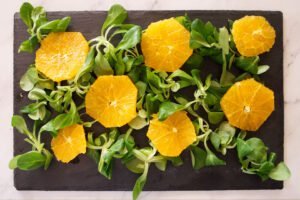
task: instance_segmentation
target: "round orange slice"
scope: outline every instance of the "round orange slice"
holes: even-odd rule
[[[256,131],[266,120],[274,110],[274,95],[273,91],[253,79],[248,79],[236,83],[228,90],[222,98],[220,103],[222,108],[230,124],[243,130],[252,131]]]
[[[162,20],[157,22],[151,23],[142,35],[141,46],[142,52],[144,56],[146,66],[147,66],[160,71],[172,72],[180,68],[192,54],[193,50],[189,46],[190,32],[175,19],[173,18]]]
[[[186,111],[179,111],[169,116],[165,121],[159,121],[157,115],[154,115],[152,120],[150,122],[149,128],[147,134],[147,136],[151,141],[160,154],[164,156],[175,157],[180,155],[183,150],[193,143],[196,139],[196,134],[195,129],[191,121],[187,115]]]
[[[120,127],[126,124],[136,117],[136,113],[137,89],[128,76],[123,75],[121,76],[116,76],[108,75],[106,76],[99,76],[93,84],[89,90],[85,98],[86,107],[86,111],[88,115],[100,122],[103,126],[107,128],[114,127]]]
[[[77,156],[82,153],[83,155],[86,151],[86,142],[84,129],[82,125],[75,124],[68,127],[64,128],[59,131],[57,136],[52,139],[51,143],[51,147],[57,160],[58,160],[62,162],[67,163],[74,159]]]
[[[37,70],[53,81],[58,82],[65,80],[69,80],[75,77],[75,76],[84,63],[88,53],[89,49],[88,43],[84,37],[80,32],[58,32],[54,33],[50,33],[47,37],[43,39],[41,43],[41,47],[37,50],[35,59],[36,65]]]
[[[233,24],[232,31],[233,39],[236,45],[237,49],[241,55],[249,57],[252,56],[256,56],[265,52],[267,52],[274,46],[276,34],[274,28],[270,24],[264,17],[260,16],[246,16],[242,18],[237,20]]]

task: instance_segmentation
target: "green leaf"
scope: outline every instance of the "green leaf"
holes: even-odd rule
[[[45,35],[51,32],[61,32],[66,31],[67,28],[71,20],[71,17],[65,17],[61,19],[57,19],[52,21],[46,22],[38,28],[37,33],[37,37],[40,39],[44,38],[43,37],[43,35]]]
[[[191,24],[192,22],[191,20],[186,13],[184,16],[179,16],[174,18],[181,24],[188,30],[192,29],[191,28]]]
[[[209,122],[213,124],[217,124],[221,122],[223,120],[224,114],[223,112],[208,112],[208,118]]]
[[[220,84],[223,86],[230,86],[234,83],[235,77],[232,73],[226,70],[227,71],[223,71],[225,72],[221,74],[224,76],[221,77]]]
[[[206,162],[206,151],[205,151],[199,147],[195,146],[192,146],[190,151],[191,155],[192,165],[194,169],[198,170],[204,167]]]
[[[90,157],[97,165],[98,163],[100,158],[100,154],[97,150],[91,149],[88,148],[87,151],[87,153],[86,153],[88,157]]]
[[[176,112],[181,110],[185,108],[183,107],[185,106],[178,104],[168,101],[166,101],[162,103],[159,107],[158,119],[161,121],[165,120],[166,119],[171,115]]]
[[[190,42],[190,48],[195,49],[202,47],[202,46],[207,47],[211,47],[210,45],[205,39],[202,34],[193,30],[191,31]]]
[[[125,139],[121,138],[116,142],[115,141],[117,140],[119,133],[117,129],[112,129],[109,134],[108,141],[107,139],[103,142],[102,146],[103,146],[98,164],[98,169],[99,173],[100,173],[108,179],[111,179],[112,175],[112,158],[116,152],[123,148],[124,146],[124,140]],[[97,141],[95,141],[95,144],[97,144]],[[105,133],[104,136],[107,136]]]
[[[268,65],[262,65],[258,66],[257,74],[259,75],[264,73],[270,69],[270,66]]]
[[[149,169],[149,165],[147,162],[145,165],[143,174],[137,179],[134,186],[132,196],[133,194],[133,200],[136,200],[143,189],[147,179],[148,169]]]
[[[192,22],[191,27],[190,45],[190,47],[194,49],[199,48],[203,46],[204,47],[211,47],[211,45],[207,42],[206,37],[207,36],[205,32],[205,25],[201,20],[197,19],[196,19]]]
[[[207,166],[215,166],[222,165],[226,165],[225,161],[222,160],[217,157],[214,153],[209,150],[207,150],[207,154],[205,162],[206,167]]]
[[[17,162],[21,155],[18,155],[14,157],[10,160],[9,164],[9,168],[11,169],[15,169],[19,166],[17,166]]]
[[[84,64],[80,69],[76,75],[74,79],[74,82],[78,82],[79,79],[85,74],[91,72],[94,65],[95,59],[95,48],[91,48],[88,54]]]
[[[25,52],[32,53],[35,49],[38,44],[38,40],[36,36],[34,36],[36,35],[32,36],[28,39],[22,42],[19,47],[18,52]]]
[[[281,162],[274,168],[273,168],[269,174],[269,177],[274,180],[281,181],[283,181],[289,179],[291,175],[291,173],[289,169],[285,164],[286,163]]]
[[[45,171],[47,169],[48,169],[49,166],[52,160],[53,156],[49,151],[44,148],[43,150],[43,154],[44,154],[46,158],[44,166]]]
[[[144,70],[147,68],[144,66],[133,66],[127,75],[129,76],[131,80],[135,83],[140,80],[143,81],[143,80],[144,79],[140,78],[141,74],[143,74],[143,72],[147,70]]]
[[[155,162],[155,166],[161,171],[165,171],[167,166],[167,160],[165,159],[161,159],[163,160],[157,161]]]
[[[223,27],[219,29],[219,44],[221,48],[223,53],[226,55],[229,53],[229,35],[228,31],[226,27]]]
[[[136,70],[136,68],[142,68],[138,71],[143,71],[143,67],[140,65],[142,65],[144,61],[144,57],[141,55],[136,56],[138,57],[128,56],[130,55],[125,55],[123,58],[123,60],[126,66],[126,72],[130,72],[129,73],[133,70],[132,69]]]
[[[125,142],[124,138],[120,138],[106,151],[108,152],[104,155],[103,156],[104,162],[108,163],[111,162],[112,159],[115,154],[119,152],[124,148]]]
[[[265,145],[261,139],[257,138],[251,138],[246,141],[246,143],[254,150],[246,157],[252,161],[254,161],[256,163],[261,163],[267,160],[267,149],[268,149]]]
[[[43,7],[39,6],[34,8],[33,9],[31,14],[31,18],[34,24],[34,25],[36,28],[39,27],[47,21],[46,13]]]
[[[124,74],[126,70],[126,66],[123,60],[123,55],[122,51],[119,51],[116,56],[117,59],[115,65],[114,64],[115,70],[116,75],[122,75]]]
[[[214,132],[213,131],[210,135],[210,140],[215,149],[218,150],[220,149],[221,141],[221,139],[220,135]]]
[[[106,58],[104,57],[100,51],[99,51],[96,56],[95,59],[94,67],[93,67],[94,72],[97,76],[106,75],[113,75],[114,73],[114,72]]]
[[[204,100],[207,105],[210,106],[216,105],[219,104],[220,100],[220,97],[217,95],[212,94],[211,92],[207,92],[207,94]]]
[[[18,115],[14,115],[12,118],[11,123],[12,126],[17,129],[20,133],[25,134],[28,132],[29,132],[25,121],[23,117]]]
[[[266,180],[268,179],[268,175],[273,168],[274,168],[274,164],[272,162],[266,161],[267,162],[263,162],[260,166],[258,170],[255,170],[256,171],[257,171],[256,173],[263,179],[261,180]],[[254,168],[253,170],[254,172]]]
[[[30,3],[26,2],[24,2],[21,7],[20,10],[20,16],[22,20],[26,25],[28,28],[32,28],[33,24],[31,17],[31,12],[32,14],[33,7]]]
[[[139,130],[143,128],[148,125],[148,123],[146,119],[139,116],[137,116],[127,124],[131,127],[131,128],[135,130]]]
[[[185,64],[186,65],[189,67],[194,68],[199,68],[203,62],[203,56],[198,53],[197,53],[194,51],[193,53],[188,59]]]
[[[53,81],[49,79],[38,79],[40,80],[36,83],[36,87],[43,89],[54,90],[54,85],[55,85]]]
[[[147,84],[141,81],[139,81],[135,83],[136,88],[137,86],[138,92],[138,98],[140,98],[144,96],[146,91],[147,85]]]
[[[37,102],[29,104],[24,107],[19,111],[22,113],[27,113],[30,118],[34,120],[42,120],[46,117],[46,113],[47,111],[45,105],[48,103],[45,101],[41,101],[43,102]]]
[[[143,173],[145,167],[145,163],[142,161],[136,158],[135,158],[125,163],[125,164],[128,169],[134,173]]]
[[[125,20],[127,17],[127,12],[121,5],[117,4],[115,4],[109,9],[108,14],[102,26],[101,32],[102,36],[104,32],[109,26],[114,25],[122,24]]]
[[[35,85],[38,81],[39,80],[38,73],[36,69],[37,68],[32,67],[31,66],[21,78],[20,83],[20,85],[21,89],[25,91],[30,91]]]
[[[183,163],[183,161],[180,156],[176,156],[178,157],[168,157],[167,160],[171,161],[172,165],[176,167],[182,165]]]
[[[259,60],[260,60],[258,56],[251,57],[247,57],[241,56],[235,58],[235,63],[234,61],[235,66],[243,70],[252,74],[258,74],[258,64]],[[261,69],[261,73],[262,72],[267,69],[265,67]]]
[[[237,138],[237,151],[240,162],[242,162],[244,158],[245,157],[249,155],[253,150],[253,148],[245,141],[239,138]]]
[[[45,91],[45,90],[35,87],[28,93],[28,98],[31,100],[42,100],[46,99],[46,100],[51,102],[52,101],[51,98],[49,98]]]
[[[74,102],[72,100],[71,104],[70,109],[68,113],[64,113],[56,116],[55,118],[51,120],[41,127],[39,134],[45,131],[51,132],[50,133],[54,136],[56,136],[58,131],[59,130],[68,126],[70,126],[79,122],[80,122],[80,117],[76,108],[76,106]]]
[[[150,118],[150,117],[153,113],[157,113],[159,109],[161,103],[159,95],[155,95],[151,93],[148,93],[146,96],[146,109],[148,118]]]
[[[141,36],[141,32],[142,30],[140,26],[133,26],[132,28],[127,31],[120,42],[117,47],[117,50],[122,50],[129,49],[135,47],[139,42],[140,44]]]
[[[42,154],[39,152],[35,151],[31,151],[21,155],[20,156],[17,160],[17,167],[22,170],[33,170],[41,167],[45,165],[46,157]]]

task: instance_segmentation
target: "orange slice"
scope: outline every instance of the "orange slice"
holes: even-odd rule
[[[151,141],[160,154],[164,156],[175,157],[181,154],[181,152],[194,142],[196,139],[196,134],[195,129],[191,121],[187,115],[186,111],[178,111],[163,121],[159,121],[157,115],[154,115],[153,119],[150,122],[149,128],[147,134],[147,136]]]
[[[136,113],[137,89],[128,76],[116,76],[109,75],[105,76],[100,76],[93,84],[87,94],[85,98],[86,107],[86,111],[90,116],[98,121],[107,128],[112,127],[120,127],[126,124],[136,117]]]
[[[75,124],[65,128],[61,129],[56,137],[53,138],[51,142],[51,147],[57,159],[58,160],[62,162],[67,163],[74,159],[77,156],[82,153],[84,154],[86,151],[86,144],[85,133],[82,125]]]
[[[88,53],[89,49],[88,43],[84,37],[80,32],[58,32],[56,33],[50,33],[46,38],[41,41],[41,47],[37,50],[36,55],[36,68],[47,77],[55,82],[59,82],[65,80],[69,80],[75,77],[75,76],[84,63]]]
[[[260,16],[246,16],[238,20],[234,21],[233,25],[232,30],[233,39],[236,45],[237,49],[241,55],[250,57],[251,56],[256,56],[265,52],[267,52],[274,46],[276,34],[274,29],[264,17]]]
[[[252,131],[256,131],[266,120],[274,110],[274,95],[273,91],[253,79],[248,79],[235,83],[225,94],[221,100],[221,106],[230,124],[243,130]]]
[[[190,32],[175,19],[171,17],[170,19],[162,20],[157,22],[151,23],[142,35],[141,47],[144,57],[146,66],[150,67],[157,70],[169,72],[172,72],[180,68],[192,54],[193,50],[189,46]]]

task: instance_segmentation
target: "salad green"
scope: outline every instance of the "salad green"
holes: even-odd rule
[[[183,164],[181,157],[167,157],[160,155],[150,142],[148,147],[140,148],[135,142],[134,132],[147,126],[153,114],[158,114],[159,120],[163,121],[176,112],[182,110],[187,111],[192,118],[197,135],[197,140],[186,150],[190,152],[193,169],[200,170],[204,167],[222,165],[227,164],[217,154],[227,155],[230,149],[236,149],[242,172],[260,176],[262,180],[271,179],[281,181],[290,178],[290,171],[282,161],[278,165],[275,161],[277,155],[273,152],[269,153],[267,148],[261,139],[247,135],[245,131],[236,129],[226,121],[220,105],[220,101],[223,95],[234,82],[250,77],[259,78],[259,75],[268,71],[269,66],[259,63],[259,56],[249,57],[241,56],[237,51],[230,32],[232,23],[230,20],[228,27],[217,28],[210,22],[204,22],[199,19],[191,20],[188,15],[175,17],[191,34],[190,43],[193,53],[186,63],[184,68],[171,73],[156,71],[145,66],[143,56],[140,52],[139,47],[143,30],[139,25],[131,24],[126,24],[127,12],[121,5],[114,5],[109,9],[107,17],[102,26],[99,36],[89,41],[90,49],[84,65],[73,79],[60,84],[52,81],[36,70],[33,62],[20,80],[20,86],[24,91],[28,92],[27,97],[31,102],[20,110],[21,115],[14,115],[12,119],[12,126],[25,136],[25,141],[32,146],[32,150],[16,156],[11,160],[9,165],[10,169],[31,170],[43,167],[46,169],[50,166],[53,156],[50,150],[46,149],[42,138],[42,134],[50,134],[54,138],[60,129],[77,123],[82,124],[86,127],[91,127],[97,121],[84,121],[82,117],[85,113],[85,105],[83,100],[92,83],[101,75],[128,75],[138,89],[137,112],[137,117],[129,123],[126,133],[117,128],[108,129],[101,133],[88,133],[86,138],[87,142],[87,155],[97,163],[99,173],[109,179],[113,178],[113,166],[114,160],[119,159],[131,172],[140,174],[133,188],[133,199],[137,199],[146,184],[150,164],[162,171],[167,170],[167,166],[171,164],[175,167]],[[45,11],[42,7],[34,7],[28,3],[24,3],[20,9],[20,17],[28,29],[29,38],[20,44],[19,52],[33,52],[48,33],[66,31],[71,19],[70,17],[48,21]],[[222,66],[222,73],[219,78],[212,73],[205,78],[201,78],[202,72],[199,67],[207,57]],[[186,88],[194,88],[192,96],[186,97],[182,91]],[[34,126],[32,130],[28,130],[25,119],[34,121]],[[232,73],[231,68],[238,68],[244,72],[238,76]]]

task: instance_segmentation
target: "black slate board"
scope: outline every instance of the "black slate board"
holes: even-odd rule
[[[283,135],[284,131],[283,122],[283,50],[282,29],[283,21],[281,12],[273,11],[129,11],[129,17],[128,21],[140,25],[144,28],[151,22],[162,19],[180,15],[187,13],[192,19],[196,18],[200,18],[205,21],[210,21],[218,27],[226,25],[228,19],[234,20],[245,15],[262,15],[266,17],[276,30],[276,42],[271,52],[261,56],[261,63],[270,65],[271,69],[265,74],[262,77],[266,85],[275,91],[275,111],[257,133],[250,133],[263,139],[263,140],[271,150],[276,152],[279,160],[283,160]],[[259,177],[250,175],[242,174],[235,150],[230,150],[225,158],[227,165],[218,167],[209,167],[196,171],[192,169],[188,152],[183,153],[185,164],[179,167],[168,166],[166,172],[160,172],[153,165],[150,169],[145,190],[221,190],[244,189],[279,189],[283,188],[283,183],[269,180],[262,183]],[[132,190],[135,181],[138,175],[132,173],[122,166],[119,161],[115,162],[112,180],[107,180],[97,172],[97,167],[95,163],[86,156],[82,155],[74,162],[68,165],[56,162],[54,159],[49,169],[45,171],[42,169],[34,171],[23,171],[15,170],[14,175],[14,182],[16,189],[21,190],[97,190],[95,191],[112,190],[120,191]],[[29,64],[34,63],[34,54],[20,53],[17,52],[19,44],[28,37],[25,26],[21,21],[17,12],[14,18],[14,113],[18,114],[21,107],[28,103],[26,95],[19,87],[19,81]],[[82,11],[78,12],[49,12],[47,16],[51,19],[67,16],[71,16],[72,20],[69,31],[81,31],[88,40],[99,35],[100,28],[106,16],[106,12],[102,11]],[[30,146],[23,141],[23,136],[14,129],[14,154],[18,154],[23,152],[29,150]],[[220,73],[220,67],[208,61],[204,66],[203,71],[212,71],[216,73]],[[137,134],[137,142],[141,145],[145,144],[146,139],[144,135],[145,129],[142,134]],[[98,131],[103,128],[97,127]],[[45,138],[46,142],[50,138]]]

